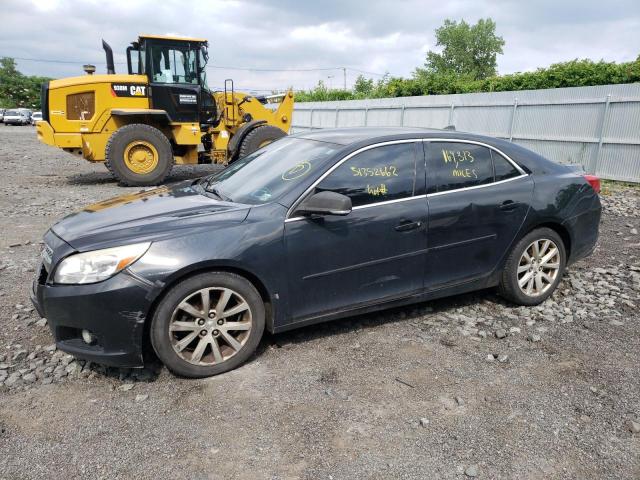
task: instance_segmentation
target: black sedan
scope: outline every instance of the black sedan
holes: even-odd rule
[[[267,146],[209,177],[127,195],[86,207],[55,224],[44,237],[43,262],[33,286],[32,299],[40,314],[47,317],[58,348],[79,357],[115,366],[142,366],[144,345],[148,343],[171,371],[189,377],[211,376],[237,367],[253,354],[265,329],[276,332],[389,307],[492,287],[517,305],[537,305],[553,294],[567,265],[590,254],[596,243],[601,210],[598,179],[553,162],[507,141],[457,132],[418,129],[372,128],[316,131],[287,137]]]

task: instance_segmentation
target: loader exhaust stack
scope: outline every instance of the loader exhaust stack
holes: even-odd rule
[[[103,40],[102,41],[102,45],[106,55],[106,62],[107,74],[115,74],[115,70],[112,47],[108,46],[110,45]]]

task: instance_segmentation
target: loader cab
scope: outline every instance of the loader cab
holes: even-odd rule
[[[207,85],[205,68],[208,59],[207,48],[207,40],[164,36],[140,36],[138,41],[133,43],[127,49],[127,63],[130,74],[144,74],[148,77],[150,104],[151,108],[166,111],[172,122],[212,123],[215,118],[215,103]]]

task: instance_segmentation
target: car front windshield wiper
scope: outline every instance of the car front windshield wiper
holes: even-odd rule
[[[221,199],[219,200],[227,201],[228,199],[221,194],[219,190],[214,187],[210,187],[205,189],[207,192],[212,194]]]
[[[199,183],[204,189],[207,193],[210,193],[216,196],[223,201],[232,202],[233,200],[229,197],[222,193],[219,189],[214,186],[215,184],[211,183],[214,181],[213,175],[212,177],[206,177],[199,182]]]

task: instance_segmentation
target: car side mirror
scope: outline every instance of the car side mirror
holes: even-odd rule
[[[298,206],[297,211],[304,215],[348,215],[352,210],[352,204],[351,200],[348,196],[338,193],[330,191],[323,191],[314,194],[307,198]]]

